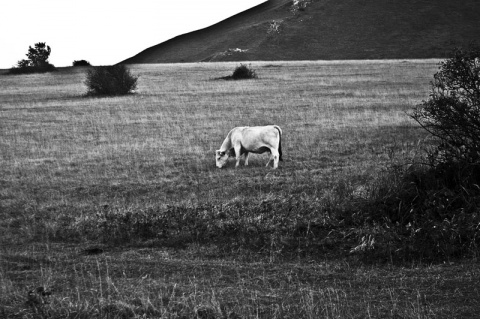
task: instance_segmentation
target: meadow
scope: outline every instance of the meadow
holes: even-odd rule
[[[365,261],[352,254],[359,244],[338,215],[344,205],[354,205],[375,190],[375,182],[388,169],[406,166],[421,155],[430,142],[426,133],[407,115],[413,106],[428,98],[432,76],[438,70],[438,61],[432,60],[384,61],[280,62],[256,62],[251,64],[259,76],[257,80],[227,81],[220,79],[232,72],[237,63],[131,65],[131,72],[139,77],[137,94],[120,97],[86,97],[84,68],[65,68],[48,74],[0,76],[0,317],[11,318],[407,318],[473,318],[480,310],[478,285],[480,277],[476,261],[424,264],[420,261],[405,264]],[[214,154],[230,129],[236,126],[276,124],[282,127],[284,160],[277,171],[264,167],[268,155],[251,155],[248,167],[234,169],[233,159],[225,169],[216,169]],[[52,295],[27,294],[28,290],[41,286],[50,291]]]

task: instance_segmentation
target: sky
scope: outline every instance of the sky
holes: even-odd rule
[[[206,27],[259,4],[265,0],[139,0],[84,0],[80,1],[66,0],[2,0],[0,4],[1,17],[0,22],[0,68],[10,68],[26,57],[29,47],[39,42],[44,42],[52,48],[49,62],[57,67],[70,66],[74,60],[87,60],[93,65],[108,65],[117,63],[153,46],[176,36]]]

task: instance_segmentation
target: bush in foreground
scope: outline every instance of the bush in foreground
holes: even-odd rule
[[[125,95],[134,92],[136,89],[138,77],[131,74],[128,68],[124,65],[120,64],[121,65],[105,66],[96,66],[88,70],[85,82],[88,90],[87,94],[93,96],[103,96]]]

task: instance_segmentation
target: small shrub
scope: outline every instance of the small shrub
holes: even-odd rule
[[[84,60],[74,60],[72,64],[72,66],[76,67],[85,66],[91,66],[91,65],[88,61]]]
[[[17,67],[17,68],[24,69],[29,67],[31,63],[29,60],[23,59],[19,61],[18,60]]]
[[[231,77],[231,78],[235,80],[244,79],[256,79],[257,77],[256,71],[250,67],[244,64],[240,64],[240,66],[237,66],[234,71]]]
[[[102,95],[123,95],[133,93],[136,89],[138,77],[131,74],[128,68],[124,65],[120,64],[121,65],[105,66],[96,66],[88,70],[85,82],[88,90],[87,94],[95,96]]]

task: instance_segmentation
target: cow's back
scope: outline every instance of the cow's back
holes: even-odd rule
[[[243,127],[238,131],[241,135],[240,140],[243,147],[248,150],[253,150],[262,147],[273,147],[277,148],[278,140],[280,132],[273,126],[256,126],[252,127]]]

